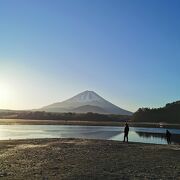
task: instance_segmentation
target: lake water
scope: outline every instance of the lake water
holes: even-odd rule
[[[17,139],[23,139],[46,138],[79,138],[96,139],[100,139],[113,140],[122,141],[123,139],[124,134],[123,133],[124,127],[104,126],[89,126],[69,125],[0,125],[0,140]],[[134,142],[152,143],[157,144],[167,144],[167,142],[165,136],[166,129],[162,128],[150,128],[134,127],[130,127],[129,137],[129,141]],[[175,143],[180,143],[180,129],[169,129],[169,130],[172,134],[172,142]]]

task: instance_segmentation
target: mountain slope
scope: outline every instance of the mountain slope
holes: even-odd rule
[[[132,113],[126,110],[122,109],[106,100],[100,96],[96,93],[92,91],[85,91],[65,101],[56,103],[46,106],[40,109],[49,112],[73,112],[82,113],[82,111],[87,112],[94,112],[104,114],[115,114],[128,115],[132,115]]]
[[[71,110],[73,111],[70,112],[81,113],[86,113],[90,112],[102,114],[108,114],[105,110],[100,107],[96,106],[88,105],[83,105],[85,106],[81,106],[77,108]]]

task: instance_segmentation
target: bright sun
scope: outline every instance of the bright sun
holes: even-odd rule
[[[4,106],[8,105],[9,102],[11,98],[12,92],[11,94],[11,89],[9,85],[5,83],[1,83],[0,81],[0,108]]]

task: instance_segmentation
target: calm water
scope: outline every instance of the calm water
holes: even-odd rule
[[[98,139],[102,139],[122,141],[123,139],[123,131],[124,127],[101,126],[87,126],[67,125],[0,125],[0,140],[15,139],[21,139],[44,138],[79,138]],[[130,127],[129,137],[129,141],[135,142],[139,142],[159,144],[167,144],[165,136],[165,133],[166,129],[162,128],[150,128],[134,127]],[[180,129],[170,129],[170,131],[173,135],[172,134],[172,139],[173,143],[180,143]]]

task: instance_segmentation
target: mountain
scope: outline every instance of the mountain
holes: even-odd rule
[[[72,112],[79,113],[85,113],[90,112],[102,114],[105,114],[109,113],[102,108],[97,106],[87,105],[83,105],[85,106],[81,106],[72,110]]]
[[[132,112],[122,109],[119,107],[111,103],[100,96],[96,93],[92,91],[85,91],[65,101],[52,104],[44,107],[40,109],[41,111],[52,112],[66,112],[85,113],[90,112],[104,114],[113,114],[128,115],[132,115]]]

